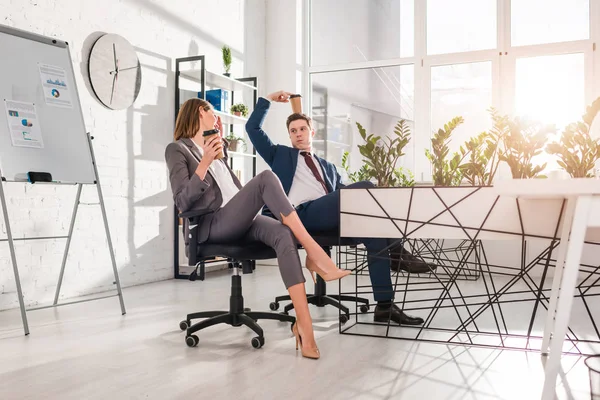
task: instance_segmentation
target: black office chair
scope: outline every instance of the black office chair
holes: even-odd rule
[[[188,314],[185,321],[180,322],[180,330],[187,330],[185,341],[190,348],[198,345],[200,339],[193,333],[214,325],[224,323],[236,327],[244,325],[253,330],[258,336],[251,339],[252,346],[257,349],[262,347],[265,342],[262,328],[256,323],[258,319],[268,319],[294,323],[296,318],[283,313],[255,312],[244,308],[244,300],[242,294],[242,285],[239,271],[241,263],[245,273],[251,273],[254,260],[269,259],[276,258],[276,254],[273,249],[259,242],[248,242],[217,244],[206,244],[198,245],[197,237],[198,233],[197,225],[200,217],[207,214],[207,212],[192,211],[180,214],[180,218],[187,218],[191,227],[188,250],[189,266],[195,266],[196,270],[190,275],[190,280],[200,279],[205,280],[205,261],[220,257],[227,258],[234,271],[231,280],[231,291],[229,311],[207,311]],[[202,321],[191,324],[191,319],[208,318]]]
[[[330,304],[343,312],[340,316],[340,323],[344,324],[350,319],[350,310],[340,302],[344,301],[358,303],[362,303],[359,310],[363,313],[369,312],[369,300],[365,298],[345,295],[327,294],[326,286],[326,282],[317,274],[315,286],[313,294],[307,294],[307,302],[320,308]],[[324,250],[331,258],[331,248],[334,246],[354,246],[355,242],[349,239],[339,238],[338,233],[320,232],[310,233],[314,239]],[[289,295],[275,297],[275,301],[270,303],[270,309],[274,311],[279,310],[280,302],[291,300]],[[287,315],[294,307],[292,303],[285,306],[283,313]]]

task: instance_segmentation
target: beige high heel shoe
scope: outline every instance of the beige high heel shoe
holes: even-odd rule
[[[347,276],[351,274],[351,270],[344,270],[337,268],[329,272],[324,271],[313,261],[307,257],[305,263],[306,267],[310,272],[314,283],[316,283],[315,273],[318,273],[321,278],[326,281],[330,281],[340,279]]]
[[[302,345],[302,339],[300,335],[297,327],[297,323],[294,323],[293,328],[292,326],[292,331],[295,336],[296,340],[296,350],[298,350],[300,344],[301,353],[303,357],[311,359],[319,359],[320,357],[320,353],[318,348],[317,347],[309,349],[305,349]]]

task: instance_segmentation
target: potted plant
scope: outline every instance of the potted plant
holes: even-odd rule
[[[369,167],[364,163],[359,170],[354,172],[350,172],[349,163],[348,164],[349,152],[345,150],[342,159],[342,168],[345,170],[349,180],[354,183],[361,181],[368,181],[371,177]]]
[[[432,146],[432,150],[426,149],[425,153],[432,165],[432,172],[433,182],[435,186],[459,186],[463,177],[460,167],[468,152],[461,145],[459,152],[455,152],[450,160],[447,159],[449,152],[448,144],[452,133],[456,128],[464,122],[463,118],[459,116],[453,119],[444,125],[444,129],[440,129],[434,135],[431,140]]]
[[[230,70],[232,62],[231,50],[228,46],[224,45],[222,48],[222,53],[223,63],[225,71],[224,75],[228,77],[230,76]]]
[[[402,119],[396,125],[394,129],[395,138],[387,138],[384,141],[380,136],[376,136],[372,134],[367,135],[366,131],[360,123],[356,123],[360,134],[362,138],[366,143],[358,146],[360,153],[364,158],[365,164],[368,168],[368,176],[375,179],[378,187],[393,187],[398,186],[398,174],[396,166],[399,158],[404,155],[403,150],[410,140],[410,129],[406,120]]]
[[[549,154],[557,155],[559,159],[558,164],[573,178],[587,178],[595,176],[593,172],[596,163],[600,157],[600,139],[593,139],[590,134],[590,129],[593,122],[600,109],[600,98],[598,98],[588,107],[582,121],[578,121],[567,126],[561,136],[559,141],[547,145],[546,150]]]
[[[350,182],[354,183],[362,181],[370,181],[373,174],[367,164],[363,164],[359,170],[354,172],[350,172],[349,163],[348,164],[349,152],[345,150],[342,159],[342,167],[346,173]],[[399,167],[394,170],[393,177],[390,181],[390,186],[395,187],[411,187],[415,185],[414,174],[410,170]]]
[[[235,152],[241,151],[240,147],[240,143],[244,145],[245,145],[245,141],[243,138],[235,136],[235,134],[234,133],[230,133],[225,139],[227,140],[228,144],[228,151]]]
[[[410,170],[399,167],[394,170],[394,176],[395,180],[392,183],[394,187],[412,187],[415,185],[414,174]]]
[[[499,159],[509,165],[513,179],[521,179],[544,178],[546,177],[540,173],[545,169],[547,163],[540,165],[535,165],[532,161],[533,158],[541,154],[547,141],[548,135],[555,132],[554,126],[544,126],[540,124],[535,124],[518,118],[509,122],[509,132],[503,139],[504,150],[499,155]]]
[[[500,160],[499,157],[502,152],[502,142],[509,132],[509,121],[507,116],[500,115],[493,107],[490,111],[493,125],[489,132],[484,132],[470,139],[465,143],[464,147],[469,157],[467,161],[459,166],[462,175],[462,179],[473,186],[491,186],[498,169]]]
[[[233,114],[239,117],[240,116],[247,117],[248,113],[248,107],[241,103],[237,103],[239,104],[234,104],[230,109]]]
[[[488,132],[483,132],[477,136],[470,139],[464,144],[464,148],[469,156],[466,162],[459,165],[460,176],[461,182],[465,181],[473,186],[484,186],[489,176],[487,165],[489,160],[485,151],[485,149],[488,137]]]

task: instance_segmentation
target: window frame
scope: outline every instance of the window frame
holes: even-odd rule
[[[416,150],[422,147],[423,151],[416,151],[414,164],[411,168],[417,181],[429,181],[431,177],[431,166],[424,153],[425,148],[430,148],[431,132],[439,127],[431,127],[431,68],[443,65],[461,64],[485,61],[492,62],[492,105],[501,113],[514,115],[515,107],[516,62],[519,58],[584,53],[584,87],[585,105],[589,104],[599,95],[600,85],[594,77],[600,74],[600,52],[596,50],[596,45],[600,40],[600,0],[590,0],[589,23],[590,35],[588,39],[564,42],[529,45],[511,47],[511,0],[496,0],[497,18],[497,45],[495,49],[431,55],[427,55],[427,0],[414,0],[414,57],[400,58],[362,62],[312,66],[311,53],[311,30],[310,9],[312,0],[303,0],[304,35],[303,84],[304,93],[308,94],[307,105],[311,110],[312,100],[311,96],[312,88],[311,75],[316,74],[369,68],[401,66],[408,64],[414,64],[415,91],[414,96],[414,130],[412,138]]]

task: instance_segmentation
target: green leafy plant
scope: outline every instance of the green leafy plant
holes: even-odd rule
[[[379,136],[368,134],[364,128],[360,123],[356,123],[360,134],[365,143],[358,146],[360,152],[364,159],[365,164],[369,167],[369,176],[377,181],[377,185],[381,187],[392,187],[396,182],[396,178],[395,174],[397,161],[400,157],[405,155],[403,150],[410,140],[410,129],[406,120],[402,119],[396,125],[394,129],[394,138],[387,138],[384,140]]]
[[[248,108],[245,104],[239,103],[232,106],[231,105],[230,111],[233,113],[238,112],[245,117],[247,117],[248,113]]]
[[[350,172],[348,158],[349,160],[349,152],[345,151],[342,157],[342,167],[346,172],[349,180],[353,183],[370,180],[372,175],[369,165],[363,164],[359,170],[354,172]],[[391,187],[411,187],[415,185],[414,176],[411,170],[400,167],[395,169],[389,183]]]
[[[222,48],[222,55],[224,68],[227,76],[229,76],[231,66],[232,62],[232,58],[231,49],[227,46],[225,44]]]
[[[354,172],[350,172],[349,163],[348,161],[349,157],[349,152],[345,151],[342,157],[342,167],[346,172],[349,180],[354,183],[361,181],[368,181],[371,177],[370,173],[369,168],[366,164],[363,164],[359,170]]]
[[[460,165],[459,168],[463,180],[474,186],[480,185],[485,185],[488,179],[490,174],[487,170],[487,165],[489,160],[486,153],[485,148],[489,134],[486,132],[482,132],[481,134],[468,140],[464,146],[469,155],[468,161]]]
[[[411,170],[406,169],[406,170],[402,167],[398,167],[394,172],[393,185],[391,186],[398,187],[411,187],[415,185],[414,175]]]
[[[230,151],[231,151],[235,152],[239,150],[238,147],[241,144],[245,146],[246,144],[245,140],[243,138],[235,136],[233,133],[228,133],[230,134],[224,138],[229,142],[228,149]]]
[[[458,126],[464,122],[463,118],[459,116],[453,119],[444,125],[444,129],[440,129],[434,135],[431,141],[432,147],[430,152],[429,148],[425,150],[425,154],[432,164],[432,172],[434,185],[439,186],[459,186],[462,180],[462,172],[460,167],[468,152],[461,145],[459,152],[455,152],[451,158],[447,159],[449,152],[448,144],[452,133]]]
[[[470,139],[464,145],[467,153],[469,156],[468,160],[459,167],[463,176],[463,179],[472,185],[482,186],[491,185],[497,172],[500,161],[499,157],[502,152],[501,144],[503,140],[509,132],[509,121],[507,116],[500,115],[493,107],[489,109],[493,123],[492,128],[487,132],[483,132],[477,136]]]
[[[522,179],[545,178],[541,173],[546,167],[547,163],[540,165],[535,165],[532,161],[534,157],[538,156],[542,153],[547,141],[549,134],[555,133],[555,127],[550,125],[545,126],[517,118],[513,121],[509,121],[509,132],[503,139],[504,151],[499,155],[499,159],[509,165],[513,179]]]
[[[600,109],[600,98],[598,98],[587,108],[582,120],[568,125],[563,132],[558,142],[547,144],[546,151],[550,154],[558,155],[558,163],[572,178],[580,178],[593,177],[593,170],[597,161],[600,157],[600,139],[593,139],[590,134],[590,129],[593,122]]]

